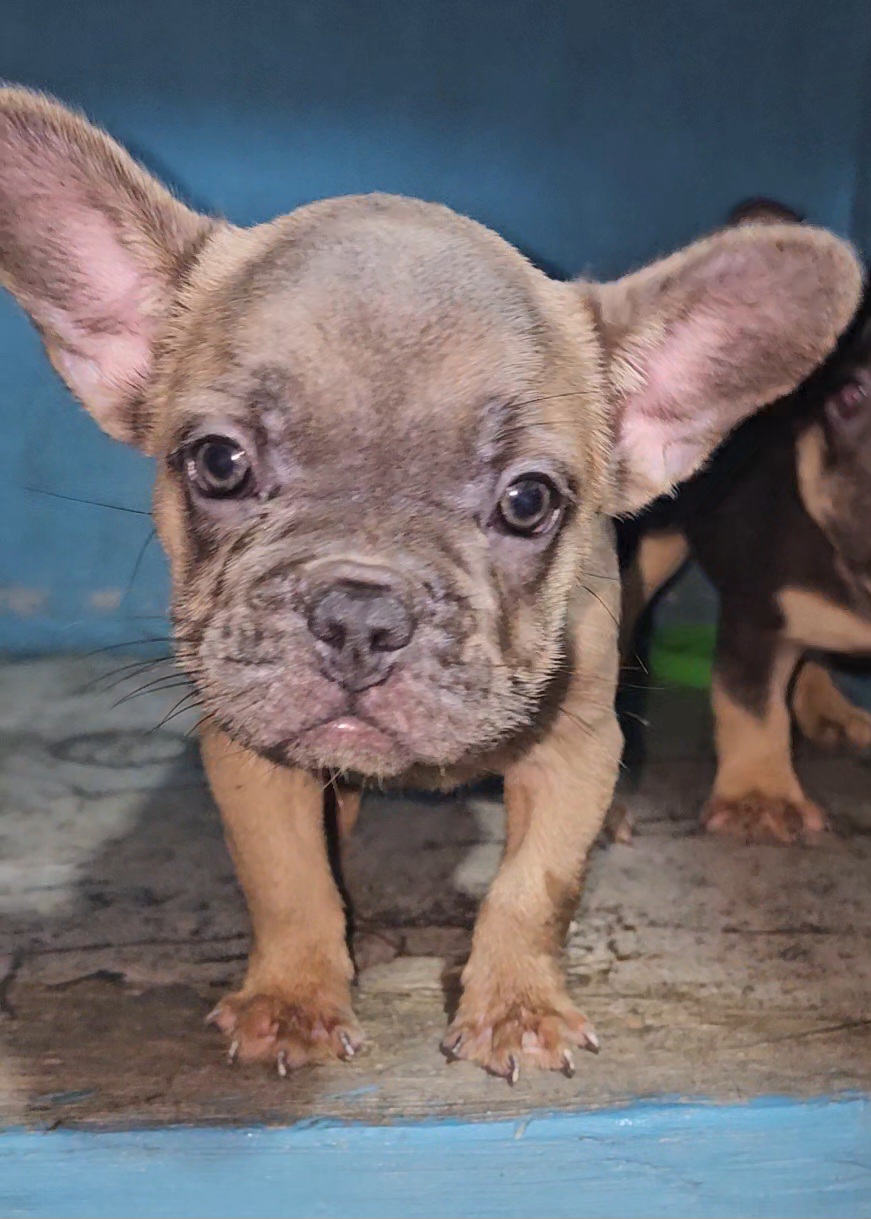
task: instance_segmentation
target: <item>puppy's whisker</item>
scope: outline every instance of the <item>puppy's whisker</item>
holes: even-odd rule
[[[199,705],[199,701],[196,691],[189,691],[186,695],[181,698],[170,710],[148,733],[151,734],[158,731],[178,716],[192,710]]]
[[[211,722],[215,722],[215,714],[212,712],[207,712],[184,734],[186,740],[199,732],[201,728]]]
[[[566,391],[554,394],[537,396],[529,399],[522,399],[511,403],[512,408],[519,409],[529,405],[534,405],[542,402],[568,398],[572,397],[583,396],[590,391],[580,390]]]
[[[679,688],[673,684],[661,684],[631,683],[619,681],[618,685],[620,690],[650,691],[658,693],[669,692]]]
[[[164,693],[172,690],[190,686],[188,679],[183,675],[174,674],[162,677],[122,696],[113,703],[113,709],[119,707],[130,700],[150,694]]]
[[[121,606],[124,606],[131,592],[142,565],[144,558],[149,546],[156,536],[156,530],[152,528],[141,547],[139,551],[130,576],[124,593],[121,600]]]
[[[100,690],[103,694],[128,681],[133,680],[144,672],[161,665],[172,663],[173,656],[167,656],[132,662],[108,673],[98,675],[84,684],[81,688],[81,693],[86,693],[92,690]]]
[[[576,427],[580,421],[576,418],[524,418],[511,422],[507,422],[501,425],[496,433],[496,442],[509,438],[518,433],[523,433],[534,428],[549,428]],[[529,406],[549,400],[545,398],[541,398],[518,404],[518,406]]]
[[[631,659],[624,662],[618,667],[620,671],[627,671],[636,668],[640,668],[645,675],[649,677],[649,670],[637,652]]]
[[[151,511],[136,508],[129,506],[110,503],[105,501],[93,500],[61,493],[37,487],[26,486],[22,489],[30,493],[39,494],[51,498],[93,507],[97,507],[140,516],[151,517]]]
[[[604,755],[609,758],[610,763],[610,756],[599,738],[597,733],[592,725],[583,720],[575,713],[563,706],[560,710],[560,714],[565,716],[582,729],[590,742]],[[600,706],[590,705],[591,710],[607,711],[611,709]],[[621,769],[625,768],[625,764],[621,762],[620,765]]]
[[[321,794],[324,795],[331,789],[338,800],[338,776],[337,772],[330,770],[328,774],[326,782],[322,787]]]
[[[212,711],[208,711],[201,715],[195,724],[184,734],[186,739],[190,738],[197,734],[206,727],[213,725],[226,732],[226,726],[221,723],[216,712]],[[252,754],[245,754],[243,757],[243,766],[250,769],[256,760]]]
[[[132,648],[155,644],[170,645],[177,641],[172,637],[141,636],[135,639],[102,646],[84,653],[85,658],[92,658],[108,652],[126,648]]]
[[[620,623],[618,617],[603,599],[592,589],[585,585],[583,585],[584,590],[590,594],[606,611],[613,622],[619,629]]]

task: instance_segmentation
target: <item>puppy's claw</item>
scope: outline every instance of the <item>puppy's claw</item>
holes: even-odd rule
[[[457,1056],[464,1039],[464,1033],[461,1032],[452,1038],[447,1037],[442,1041],[441,1046],[443,1053],[451,1060],[455,1060]]]
[[[510,1086],[514,1086],[518,1081],[520,1074],[520,1066],[518,1058],[511,1054],[508,1059],[509,1070],[506,1077]]]
[[[597,1034],[593,1026],[588,1024],[584,1031],[584,1036],[586,1040],[586,1048],[594,1053],[598,1053],[600,1049],[600,1042]]]
[[[207,1025],[217,1024],[221,1010],[221,1005],[219,1002],[208,1014],[204,1019],[204,1023]]]
[[[348,1060],[352,1059],[356,1053],[356,1048],[347,1032],[343,1031],[339,1031],[339,1039],[342,1046],[342,1057]]]
[[[228,1064],[234,1064],[237,1058],[240,1044],[238,1039],[234,1039],[230,1044],[227,1055]]]
[[[570,1079],[574,1076],[576,1069],[573,1055],[569,1049],[565,1049],[562,1054],[563,1070],[565,1075]]]
[[[286,1051],[283,1050],[278,1053],[276,1061],[276,1067],[279,1077],[284,1078],[288,1075],[287,1055]]]

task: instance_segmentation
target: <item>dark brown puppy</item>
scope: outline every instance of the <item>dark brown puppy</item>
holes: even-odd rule
[[[461,1002],[445,1043],[449,1051],[513,1079],[522,1060],[571,1071],[573,1047],[596,1044],[593,1032],[567,996],[558,958],[587,853],[610,802],[621,744],[614,713],[619,595],[610,514],[637,509],[695,470],[725,433],[763,403],[793,388],[832,347],[856,308],[862,272],[850,247],[820,229],[756,226],[721,234],[611,285],[553,283],[492,232],[437,205],[379,195],[326,201],[248,231],[195,214],[176,201],[100,131],[50,101],[13,88],[0,94],[0,269],[4,281],[35,321],[56,369],[106,430],[156,459],[155,519],[171,562],[176,649],[204,707],[203,755],[253,921],[254,943],[245,984],[214,1013],[236,1056],[290,1066],[331,1055],[350,1057],[363,1039],[352,1012],[344,913],[324,843],[324,789],[340,778],[341,822],[353,823],[361,777],[447,787],[490,772],[505,774],[507,841],[504,861],[478,919]]]
[[[871,715],[851,704],[809,652],[871,654],[871,319],[867,302],[837,353],[800,391],[742,426],[717,453],[708,468],[683,487],[674,501],[657,505],[641,523],[641,537],[625,582],[625,639],[640,609],[693,554],[720,594],[720,613],[713,690],[719,772],[703,818],[708,828],[754,840],[789,841],[814,837],[826,827],[825,814],[805,796],[792,765],[789,700],[794,718],[804,734],[822,744],[846,744],[857,749],[871,748]],[[769,200],[752,200],[735,210],[731,223],[800,221],[800,216]]]

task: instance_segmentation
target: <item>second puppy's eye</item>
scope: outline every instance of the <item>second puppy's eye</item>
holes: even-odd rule
[[[252,463],[246,451],[235,440],[220,436],[209,436],[193,444],[187,454],[186,469],[189,480],[201,494],[216,498],[245,495],[250,489],[252,482]]]
[[[851,379],[842,386],[828,400],[829,411],[842,420],[851,420],[868,407],[868,387],[864,380],[856,379]]]
[[[517,479],[506,488],[499,502],[498,513],[502,526],[512,533],[525,536],[539,535],[549,531],[558,518],[560,506],[559,492],[550,480],[541,475],[528,475]]]

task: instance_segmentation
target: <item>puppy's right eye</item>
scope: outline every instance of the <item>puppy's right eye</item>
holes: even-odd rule
[[[238,497],[249,492],[253,480],[251,460],[245,450],[235,441],[227,437],[210,436],[196,442],[188,451],[185,467],[189,481],[201,494],[215,498]]]

